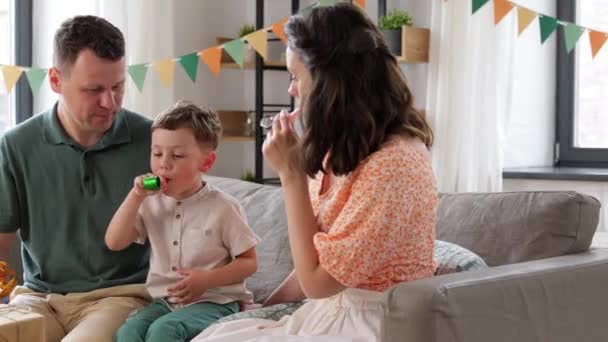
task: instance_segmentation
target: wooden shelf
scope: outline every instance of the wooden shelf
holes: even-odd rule
[[[223,136],[222,139],[222,141],[236,142],[246,142],[251,141],[251,142],[255,141],[255,137],[253,136]]]
[[[429,48],[430,30],[425,28],[421,28],[409,26],[402,26],[402,55],[397,57],[397,63],[428,63],[429,59]]]

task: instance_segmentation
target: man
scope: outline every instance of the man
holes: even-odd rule
[[[134,244],[122,252],[111,252],[104,244],[105,231],[112,215],[132,186],[132,178],[148,171],[150,148],[150,120],[121,108],[125,81],[124,37],[120,31],[104,19],[92,16],[77,16],[62,23],[54,38],[54,67],[48,71],[51,89],[60,96],[53,108],[22,123],[0,137],[0,259],[6,260],[17,230],[22,240],[22,258],[24,269],[24,285],[15,289],[11,295],[10,304],[28,306],[46,317],[46,341],[112,341],[114,333],[132,311],[148,303],[149,298],[143,286],[148,268],[148,247]]]

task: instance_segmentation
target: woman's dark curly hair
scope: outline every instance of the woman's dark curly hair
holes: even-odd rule
[[[316,7],[309,14],[292,16],[285,26],[289,48],[296,53],[311,74],[310,94],[302,102],[301,117],[304,123],[304,132],[299,146],[301,162],[307,174],[312,177],[319,171],[324,171],[323,160],[326,154],[330,152],[328,167],[336,176],[346,174],[354,170],[361,161],[376,151],[392,136],[396,135],[420,138],[428,148],[432,145],[432,132],[423,115],[413,107],[412,94],[406,83],[405,78],[393,55],[389,51],[381,32],[359,8],[348,3],[340,3],[333,6]]]

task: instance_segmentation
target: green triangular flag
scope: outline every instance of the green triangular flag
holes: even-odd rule
[[[319,0],[318,4],[316,5],[321,6],[331,6],[336,4],[337,0]]]
[[[35,96],[37,94],[47,73],[47,69],[33,68],[30,69],[26,71],[25,72],[26,76],[32,92]]]
[[[472,0],[472,14],[475,14],[477,10],[478,10],[490,0]]]
[[[189,77],[192,81],[193,82],[195,82],[197,73],[197,70],[199,58],[198,54],[196,52],[187,55],[181,56],[179,60],[182,66]]]
[[[143,63],[145,64],[140,64],[132,65],[128,66],[128,72],[131,77],[135,83],[139,91],[141,92],[143,88],[144,82],[146,77],[146,73],[148,68],[147,64]]]
[[[313,8],[317,6],[319,4],[314,3],[313,4],[300,9],[299,12],[299,14],[305,17],[309,15]]]
[[[565,44],[567,52],[571,52],[575,46],[578,40],[584,32],[585,28],[579,26],[572,23],[568,23],[567,25],[563,27],[564,31],[565,40]]]
[[[224,44],[223,48],[242,69],[244,60],[243,62],[245,43],[239,38],[238,38]]]
[[[556,28],[558,24],[557,19],[549,16],[543,15],[539,15],[539,20],[541,39],[541,44],[544,43]]]

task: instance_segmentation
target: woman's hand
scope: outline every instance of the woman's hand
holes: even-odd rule
[[[272,121],[272,129],[268,131],[266,138],[262,147],[262,151],[265,158],[273,169],[279,176],[282,179],[297,170],[297,165],[295,152],[294,148],[297,142],[297,136],[293,128],[293,122],[298,113],[297,108],[294,112],[289,113],[283,109]]]

